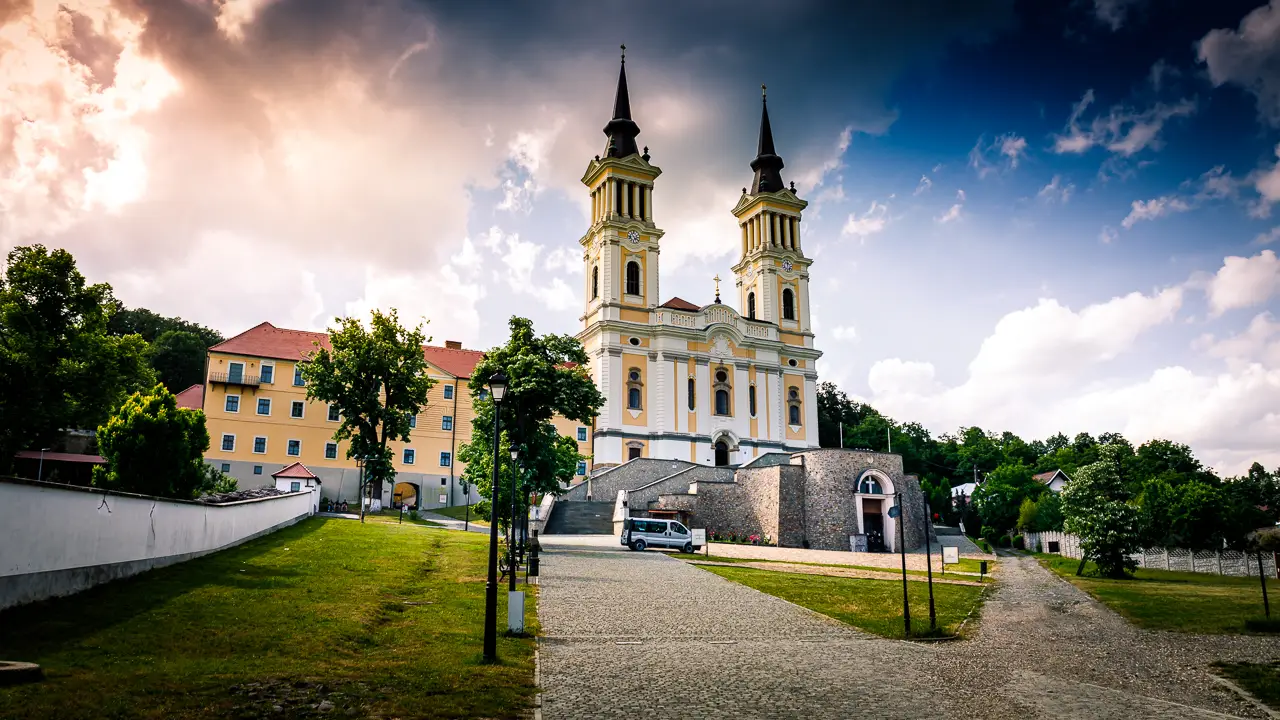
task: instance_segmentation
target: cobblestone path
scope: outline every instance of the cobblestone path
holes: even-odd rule
[[[1217,687],[1202,669],[1208,659],[1275,655],[1276,642],[1261,647],[1255,638],[1174,637],[1137,630],[1027,559],[1003,558],[1001,583],[988,602],[976,639],[938,646],[877,638],[656,552],[635,553],[600,542],[596,542],[545,537],[538,616],[544,633],[539,645],[544,718],[847,718],[1102,718],[1107,719],[1261,717],[1257,710]]]

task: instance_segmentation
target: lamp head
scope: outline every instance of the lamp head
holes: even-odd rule
[[[491,376],[489,380],[489,388],[495,404],[500,404],[505,396],[508,378],[502,371],[498,371]]]

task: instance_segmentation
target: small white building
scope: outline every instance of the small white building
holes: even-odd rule
[[[300,462],[293,462],[272,475],[277,490],[284,492],[311,492],[313,496],[312,501],[312,513],[318,512],[321,484],[321,480],[304,465]]]
[[[1059,493],[1070,479],[1062,470],[1058,469],[1053,471],[1038,474],[1033,476],[1035,480],[1047,486],[1049,490],[1055,493]]]

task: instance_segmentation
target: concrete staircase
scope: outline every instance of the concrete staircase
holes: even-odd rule
[[[605,502],[557,502],[546,525],[545,534],[574,534],[598,534],[613,535],[613,527],[614,501]]]
[[[944,546],[957,546],[961,555],[981,555],[985,553],[956,527],[934,525],[933,527],[936,537],[936,544]]]

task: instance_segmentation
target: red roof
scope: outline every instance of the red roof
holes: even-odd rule
[[[105,464],[105,459],[97,455],[57,452],[41,452],[37,450],[28,450],[16,452],[15,457],[19,459],[42,459],[48,462],[63,462],[78,463]]]
[[[1055,476],[1062,472],[1060,469],[1034,475],[1033,478],[1042,483],[1050,483],[1055,477]],[[1064,473],[1062,473],[1064,478],[1071,479]]]
[[[272,474],[272,478],[318,479],[307,467],[300,462],[295,462]]]
[[[182,408],[200,410],[203,406],[203,402],[204,388],[202,384],[195,384],[178,393],[175,397],[178,407]]]
[[[277,328],[266,321],[211,348],[209,350],[250,356],[295,361],[303,358],[313,351],[317,342],[324,348],[330,348],[328,334],[323,333]],[[451,375],[461,378],[469,378],[472,371],[483,357],[483,353],[478,351],[425,345],[422,350],[427,361]]]
[[[678,297],[673,297],[659,307],[687,311],[700,311],[700,307]]]

